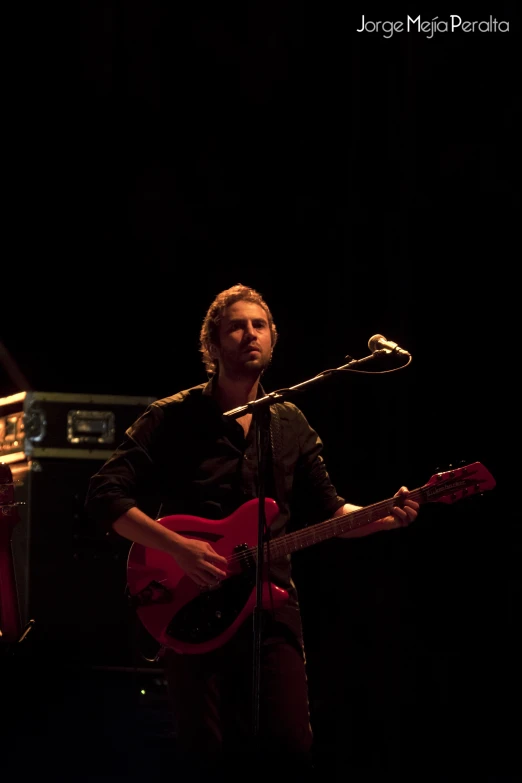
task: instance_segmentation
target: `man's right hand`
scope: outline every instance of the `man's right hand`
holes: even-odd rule
[[[200,586],[214,585],[227,576],[227,568],[228,562],[226,558],[217,554],[209,543],[181,535],[164,527],[148,516],[137,507],[132,507],[113,523],[113,529],[120,535],[142,546],[156,548],[171,555],[186,574],[190,577]]]
[[[205,587],[216,584],[222,579],[227,577],[227,568],[228,562],[226,558],[216,553],[212,546],[207,542],[196,539],[187,538],[183,536],[176,543],[175,551],[170,552],[182,570],[200,586]]]

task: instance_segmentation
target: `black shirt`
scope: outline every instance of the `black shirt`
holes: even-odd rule
[[[233,418],[223,415],[212,394],[212,380],[152,403],[128,429],[120,446],[91,479],[86,497],[86,511],[93,520],[110,530],[113,522],[132,507],[137,506],[156,518],[172,515],[192,515],[207,519],[225,519],[246,502],[259,496],[257,432],[254,420],[246,437],[240,424]],[[270,526],[270,539],[310,523],[326,520],[345,502],[338,494],[329,477],[322,456],[322,441],[296,406],[289,401],[273,403],[270,410],[271,445],[263,475],[265,496],[277,500],[280,511]],[[269,579],[289,592],[289,600],[285,607],[278,609],[274,620],[285,623],[301,642],[302,635],[298,598],[292,577],[290,555],[276,561],[270,560]]]

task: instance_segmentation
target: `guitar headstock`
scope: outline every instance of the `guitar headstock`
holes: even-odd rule
[[[496,481],[488,470],[479,462],[457,467],[446,471],[433,474],[430,479],[422,488],[426,502],[440,502],[450,504],[463,498],[482,493],[495,487]]]

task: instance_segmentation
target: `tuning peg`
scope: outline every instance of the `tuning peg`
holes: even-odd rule
[[[439,466],[435,468],[435,472],[438,473],[442,472],[447,471],[453,468],[453,467],[452,463],[450,463],[444,468],[442,468]]]

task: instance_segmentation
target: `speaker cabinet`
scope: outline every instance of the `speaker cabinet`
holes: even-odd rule
[[[11,538],[17,590],[22,626],[34,619],[31,642],[43,654],[62,657],[69,662],[114,666],[131,666],[143,661],[137,645],[136,635],[141,631],[126,598],[126,564],[130,543],[113,532],[98,530],[86,517],[83,506],[90,477],[102,464],[97,460],[69,459],[40,459],[11,464],[15,487],[14,492],[19,514]]]

